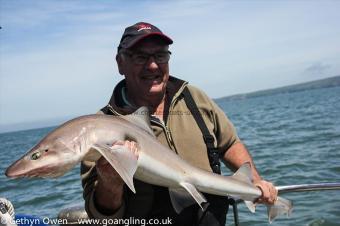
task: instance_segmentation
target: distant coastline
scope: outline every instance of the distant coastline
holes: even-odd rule
[[[289,93],[302,91],[306,90],[324,88],[340,86],[340,75],[337,76],[319,80],[287,86],[276,88],[258,91],[254,92],[223,97],[213,99],[217,102],[222,102],[232,100],[238,100],[263,96],[272,95],[283,93]],[[0,125],[0,133],[14,132],[17,131],[27,130],[40,128],[51,127],[58,125],[72,118],[69,116],[67,117],[58,118],[54,119],[44,120],[33,122],[20,123],[14,124]]]
[[[258,91],[242,94],[238,94],[230,96],[227,96],[219,98],[215,98],[214,100],[218,102],[221,102],[229,100],[238,100],[242,99],[258,97],[263,96],[279,94],[286,93],[298,92],[307,90],[325,88],[340,86],[340,75],[332,77],[303,83],[276,88]]]
[[[7,133],[21,131],[37,129],[42,128],[54,127],[71,119],[75,117],[70,116],[57,118],[51,119],[47,119],[38,121],[21,123],[9,124],[4,125],[0,125],[0,133]]]

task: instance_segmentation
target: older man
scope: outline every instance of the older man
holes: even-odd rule
[[[101,113],[115,115],[127,114],[132,112],[140,106],[147,106],[151,114],[151,126],[159,142],[166,145],[184,159],[195,166],[211,172],[219,173],[219,162],[215,160],[218,156],[232,170],[239,168],[244,162],[251,162],[254,184],[262,190],[262,195],[258,202],[273,204],[277,196],[277,191],[272,184],[262,179],[256,169],[249,153],[238,137],[233,126],[224,113],[206,94],[184,81],[169,75],[169,62],[170,56],[169,45],[174,42],[155,26],[151,24],[141,22],[126,28],[122,36],[116,57],[119,73],[125,77],[115,88],[108,105],[101,109]],[[148,184],[134,179],[136,195],[129,191],[120,177],[105,159],[101,158],[96,163],[82,162],[82,179],[87,212],[91,218],[128,218],[133,217],[143,219],[171,219],[172,225],[225,225],[228,202],[228,198],[210,195],[206,195],[210,204],[204,211],[196,205],[188,207],[178,214],[173,210],[167,188]],[[138,145],[128,140],[123,143],[114,145],[127,145],[132,150],[136,149]],[[188,113],[193,112],[189,105],[193,105],[200,112],[200,116]],[[197,116],[204,120],[197,119]]]

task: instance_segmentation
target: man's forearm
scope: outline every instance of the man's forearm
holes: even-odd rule
[[[109,188],[105,186],[104,185],[103,183],[99,178],[94,195],[95,200],[95,204],[99,211],[103,213],[104,214],[109,215],[113,214],[122,206],[123,200],[124,185],[122,184],[118,184]]]

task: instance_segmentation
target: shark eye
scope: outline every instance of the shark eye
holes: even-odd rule
[[[40,158],[41,154],[40,152],[36,152],[31,155],[31,160],[36,160]]]

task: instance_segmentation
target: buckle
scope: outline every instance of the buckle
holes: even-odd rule
[[[212,165],[211,167],[214,173],[221,174],[221,172],[220,165],[218,164],[214,164],[216,165]]]
[[[218,161],[219,157],[219,152],[217,150],[213,150],[208,152],[209,157],[210,157],[214,159],[216,158]]]

